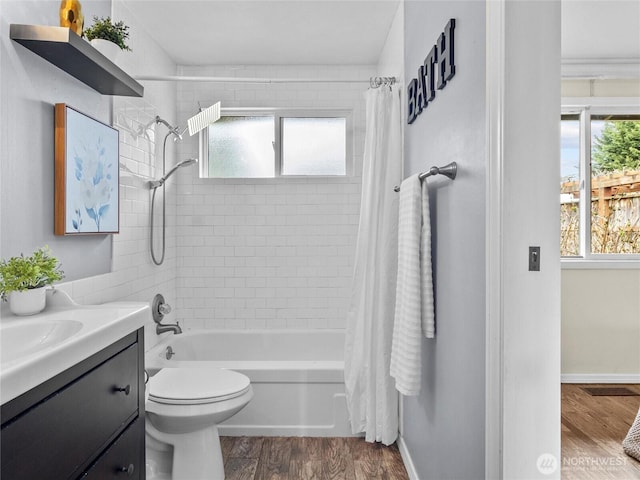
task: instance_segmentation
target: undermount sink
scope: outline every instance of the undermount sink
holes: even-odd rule
[[[0,326],[0,364],[5,364],[54,346],[63,342],[78,332],[83,326],[81,322],[73,320],[57,320],[39,321],[25,320],[24,323],[15,323]]]

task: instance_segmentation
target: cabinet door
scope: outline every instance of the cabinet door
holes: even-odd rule
[[[11,480],[62,479],[77,477],[109,443],[113,441],[138,414],[138,344],[134,344],[35,406],[3,427],[2,432],[1,466],[2,478]]]
[[[140,480],[145,478],[144,473],[145,466],[144,455],[144,419],[138,417],[132,424],[105,452],[89,470],[80,478],[83,480],[105,480],[109,479],[136,480]]]

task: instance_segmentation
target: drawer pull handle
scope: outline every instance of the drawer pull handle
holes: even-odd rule
[[[117,392],[124,392],[126,396],[130,394],[131,388],[129,384],[124,387],[116,387],[113,389]]]
[[[120,472],[125,473],[129,476],[133,475],[135,468],[133,464],[129,464],[129,466],[127,467],[121,467],[119,471],[118,469],[119,474]]]

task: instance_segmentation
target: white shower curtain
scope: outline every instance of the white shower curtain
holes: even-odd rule
[[[379,441],[388,445],[396,440],[398,433],[398,395],[389,372],[395,301],[397,256],[398,194],[392,189],[400,184],[402,173],[401,127],[399,94],[396,88],[382,87],[366,91],[366,127],[360,216],[349,314],[347,323],[345,351],[345,379],[348,409],[353,433],[365,432],[365,439],[370,442]]]

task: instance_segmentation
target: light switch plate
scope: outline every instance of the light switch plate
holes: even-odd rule
[[[540,246],[529,246],[529,271],[540,271]]]

